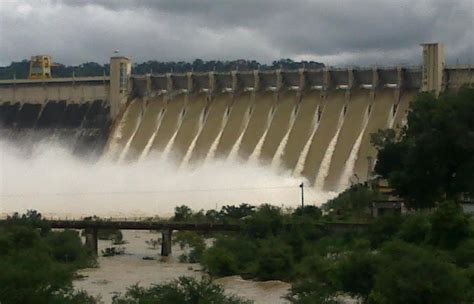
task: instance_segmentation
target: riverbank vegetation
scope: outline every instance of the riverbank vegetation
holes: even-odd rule
[[[72,282],[76,270],[81,268],[90,267],[95,264],[95,260],[84,248],[78,233],[72,230],[52,231],[45,222],[43,222],[39,213],[31,211],[22,216],[17,215],[7,218],[7,223],[0,228],[0,303],[4,304],[31,303],[43,304],[58,303],[96,303],[96,299],[81,291],[77,291],[72,288]]]

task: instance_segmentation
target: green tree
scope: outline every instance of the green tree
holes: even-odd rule
[[[342,290],[354,297],[361,299],[363,303],[366,303],[370,293],[374,285],[374,278],[377,271],[377,266],[376,256],[370,252],[364,251],[359,252],[353,252],[342,258],[338,268],[339,276],[339,280],[341,283]]]
[[[396,140],[391,136],[380,136],[382,140],[372,142],[378,145],[378,161],[375,167],[375,172],[387,179],[396,192],[407,201],[409,207],[418,208],[429,208],[434,206],[436,202],[446,199],[456,199],[464,192],[474,193],[474,127],[474,88],[463,88],[458,93],[446,93],[437,98],[427,93],[420,94],[411,104],[407,119],[407,126],[402,129],[400,138]]]
[[[193,213],[191,209],[187,206],[186,205],[183,205],[175,207],[175,213],[173,219],[175,221],[185,221],[190,219]]]
[[[434,245],[444,248],[451,249],[455,247],[469,236],[469,220],[459,205],[453,202],[448,201],[441,204],[433,214],[431,217],[431,224],[432,228],[431,233],[431,240]]]
[[[375,283],[369,297],[370,303],[411,304],[419,304],[430,303],[434,304],[457,303],[468,303],[469,297],[469,282],[465,275],[453,265],[442,260],[436,257],[432,252],[413,245],[398,241],[387,243],[382,250],[379,264],[375,278]]]

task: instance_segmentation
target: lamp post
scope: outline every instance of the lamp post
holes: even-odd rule
[[[301,189],[301,206],[304,207],[304,184],[302,181],[301,184],[299,186]]]

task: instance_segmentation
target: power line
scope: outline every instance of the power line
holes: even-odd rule
[[[169,190],[138,191],[121,191],[99,192],[66,192],[44,193],[14,193],[0,194],[0,197],[16,197],[39,196],[79,196],[102,195],[112,195],[135,194],[148,194],[171,193],[200,192],[208,192],[231,191],[249,191],[266,190],[289,189],[296,189],[298,186],[276,186],[274,187],[258,187],[236,188],[221,188],[199,189],[191,189]]]

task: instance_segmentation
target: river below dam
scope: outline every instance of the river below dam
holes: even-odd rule
[[[74,281],[74,288],[82,289],[95,296],[100,296],[103,302],[107,304],[112,302],[112,297],[117,293],[125,293],[128,286],[136,284],[143,286],[161,283],[183,276],[189,276],[200,278],[206,275],[200,264],[180,263],[178,258],[184,252],[178,245],[174,245],[172,256],[165,258],[161,258],[159,245],[155,249],[149,246],[146,241],[159,238],[161,234],[157,232],[145,231],[133,231],[123,230],[123,238],[127,243],[121,246],[125,247],[125,254],[117,256],[98,258],[99,267],[95,268],[82,269],[77,273],[82,277]],[[288,302],[282,298],[289,290],[290,284],[280,281],[273,281],[259,282],[248,280],[244,280],[239,276],[230,276],[217,279],[215,282],[222,285],[227,293],[236,295],[253,301],[257,304],[263,304],[270,303],[275,304]],[[99,240],[99,251],[111,246],[111,241],[105,241]],[[156,260],[144,260],[143,257],[152,257]]]

